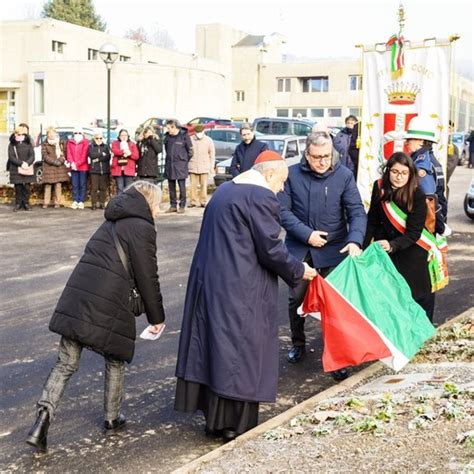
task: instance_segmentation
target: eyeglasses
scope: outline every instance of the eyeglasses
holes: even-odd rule
[[[103,140],[103,137],[94,137],[95,140]]]
[[[408,177],[410,173],[408,170],[400,171],[394,169],[390,169],[390,172],[393,176],[398,177]]]
[[[332,155],[331,154],[321,155],[313,155],[308,152],[306,152],[306,156],[311,158],[311,160],[318,163],[322,163],[323,161],[330,162],[332,157]]]

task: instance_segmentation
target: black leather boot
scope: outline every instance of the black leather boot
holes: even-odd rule
[[[39,451],[45,453],[47,450],[47,436],[50,423],[49,414],[47,410],[43,408],[39,413],[35,423],[31,429],[26,440],[26,443],[34,447]]]

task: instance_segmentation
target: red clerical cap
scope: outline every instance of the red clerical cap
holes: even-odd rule
[[[254,163],[255,164],[272,161],[280,161],[284,160],[281,155],[280,155],[274,151],[268,150],[266,150],[259,154]]]

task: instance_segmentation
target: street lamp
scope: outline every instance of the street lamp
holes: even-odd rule
[[[111,121],[110,112],[110,84],[111,82],[110,77],[112,64],[118,59],[119,53],[115,45],[108,43],[103,45],[102,45],[99,51],[99,55],[104,62],[106,66],[107,70],[107,143],[110,147],[110,119]]]

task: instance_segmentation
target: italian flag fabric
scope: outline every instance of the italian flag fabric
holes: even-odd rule
[[[332,371],[370,361],[380,360],[396,371],[401,370],[419,350],[426,340],[435,334],[435,329],[428,319],[424,310],[412,298],[410,289],[404,278],[398,272],[387,254],[378,243],[373,243],[357,258],[348,257],[324,279],[319,275],[310,282],[301,310],[305,314],[320,312],[324,343],[322,363],[325,371]]]

